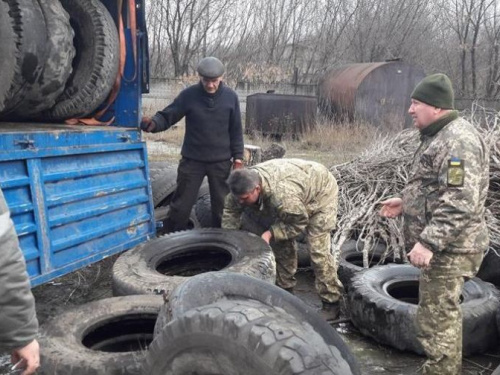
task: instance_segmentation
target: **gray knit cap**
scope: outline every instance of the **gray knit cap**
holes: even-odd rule
[[[202,76],[208,78],[216,78],[221,76],[225,73],[225,68],[222,62],[218,59],[214,57],[204,57],[199,63],[197,69],[198,73]]]

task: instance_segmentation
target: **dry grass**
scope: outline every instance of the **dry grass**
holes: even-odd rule
[[[313,160],[322,163],[328,167],[349,161],[353,159],[376,142],[379,132],[372,126],[364,124],[333,124],[323,121],[317,125],[315,129],[303,135],[298,139],[283,139],[278,142],[274,139],[256,135],[244,135],[244,143],[259,146],[264,150],[270,147],[272,143],[278,143],[286,149],[285,158],[299,158]],[[153,134],[144,134],[144,138],[148,143],[148,153],[151,161],[174,161],[178,160],[184,134],[184,124],[182,123],[164,132]]]

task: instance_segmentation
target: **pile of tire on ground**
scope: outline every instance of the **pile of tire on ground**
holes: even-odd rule
[[[155,328],[154,339],[146,355],[144,372],[153,375],[169,373],[182,374],[258,375],[319,374],[345,375],[360,374],[359,365],[336,331],[313,310],[299,299],[270,283],[245,275],[226,272],[214,272],[194,276],[176,288],[165,305],[161,308]]]
[[[119,61],[119,47],[117,26],[105,6],[99,0],[5,0],[0,3],[0,57],[0,119],[13,121],[24,120],[62,121],[71,118],[83,117],[91,114],[104,102],[111,90],[118,73]]]

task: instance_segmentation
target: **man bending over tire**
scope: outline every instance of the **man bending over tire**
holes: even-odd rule
[[[36,338],[38,331],[38,321],[36,315],[34,298],[31,292],[30,285],[25,263],[5,199],[0,189],[0,352],[11,351],[11,359],[13,364],[12,371],[25,369],[21,372],[14,372],[24,375],[34,374],[40,363],[39,354],[39,345]]]
[[[272,248],[276,258],[277,268],[277,285],[291,293],[296,283],[295,275],[297,268],[297,249],[295,240],[301,233],[305,233],[309,251],[316,279],[315,285],[323,304],[322,312],[326,319],[336,319],[339,314],[339,301],[342,286],[337,277],[336,263],[331,253],[331,238],[330,233],[336,226],[338,195],[338,188],[336,180],[326,167],[318,163],[297,159],[274,159],[246,169],[235,170],[229,175],[228,183],[231,194],[226,197],[221,227],[228,229],[241,229],[241,216],[244,210],[250,210],[252,219],[263,222],[271,220],[272,224],[260,235]]]
[[[197,68],[200,78],[200,82],[183,90],[171,104],[151,117],[142,117],[141,130],[154,133],[166,130],[185,117],[185,134],[181,152],[182,157],[178,167],[177,187],[170,204],[170,208],[166,222],[166,231],[171,232],[187,229],[191,210],[196,201],[199,189],[205,176],[207,176],[210,191],[212,215],[212,227],[220,227],[225,196],[228,194],[226,180],[232,167],[241,169],[244,149],[241,118],[238,96],[235,92],[223,83],[222,79],[225,69],[221,61],[214,57],[205,57],[199,63]]]
[[[454,109],[454,95],[450,79],[443,74],[434,74],[423,79],[413,91],[409,114],[414,118],[414,124],[420,131],[421,144],[416,152],[408,181],[401,198],[392,198],[382,202],[381,215],[390,218],[403,214],[406,248],[411,250],[407,255],[412,265],[421,268],[419,283],[419,301],[416,320],[418,338],[428,358],[423,367],[423,374],[454,375],[461,373],[462,344],[462,314],[460,306],[460,298],[465,280],[474,277],[480,266],[484,251],[488,248],[489,238],[484,216],[489,180],[489,161],[488,150],[476,129],[467,121],[459,117]]]

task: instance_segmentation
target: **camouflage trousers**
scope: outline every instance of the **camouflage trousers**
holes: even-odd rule
[[[330,232],[336,227],[337,209],[337,199],[331,198],[321,211],[315,213],[309,217],[309,221],[304,234],[311,260],[311,264],[315,275],[315,287],[322,301],[333,303],[338,301],[342,294],[342,285],[337,276],[337,264],[331,252],[331,237]],[[295,274],[297,270],[297,245],[295,240],[271,242],[271,246],[275,255],[277,266],[277,285],[283,288],[293,288],[296,283]]]
[[[337,264],[331,252],[331,237],[330,232],[336,227],[337,207],[337,199],[334,195],[320,211],[310,216],[308,224],[304,233],[311,262],[315,275],[315,286],[321,299],[327,302],[337,302],[342,294],[342,285],[337,276]],[[271,240],[270,244],[276,259],[277,277],[276,284],[282,288],[289,289],[296,285],[297,257],[297,246],[296,239],[284,241],[277,241]],[[242,229],[260,235],[270,227],[277,220],[275,211],[271,209],[261,212],[246,210],[242,215]]]
[[[333,303],[338,301],[341,297],[342,285],[337,276],[337,269],[335,261],[330,251],[331,243],[330,232],[317,235],[306,234],[307,244],[315,277],[315,287],[322,301]],[[277,273],[276,284],[281,287],[287,289],[293,288],[296,284],[295,274],[297,270],[297,244],[295,240],[287,241],[271,242],[271,246],[275,255],[276,261]]]
[[[460,254],[440,253],[434,255],[429,268],[422,270],[419,282],[419,302],[416,319],[417,337],[427,356],[427,360],[423,366],[423,375],[457,375],[461,373],[462,351],[462,314],[460,306],[460,298],[465,280],[474,277],[478,270],[482,260],[482,253],[474,254]]]

